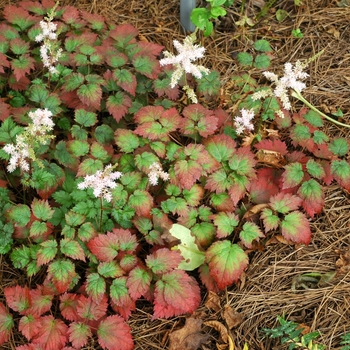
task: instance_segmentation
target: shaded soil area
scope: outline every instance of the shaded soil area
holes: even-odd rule
[[[240,321],[229,331],[236,350],[242,350],[246,341],[251,349],[263,350],[286,349],[278,341],[264,338],[260,330],[277,326],[276,315],[283,315],[288,319],[307,325],[311,331],[318,330],[321,334],[319,342],[331,349],[340,348],[340,336],[350,331],[350,264],[350,195],[335,185],[326,188],[326,204],[322,214],[310,223],[315,237],[309,246],[293,247],[277,240],[270,242],[263,251],[250,255],[250,264],[241,281],[220,295],[220,309],[207,308],[204,303],[208,295],[203,291],[203,305],[194,315],[204,321],[218,321],[225,325],[223,311],[227,305],[240,314]],[[278,1],[252,26],[238,26],[234,23],[245,17],[253,19],[261,12],[264,1],[238,2],[228,10],[227,16],[216,23],[215,35],[208,38],[199,38],[207,50],[203,65],[220,73],[222,78],[222,97],[209,102],[215,107],[220,104],[234,92],[230,81],[232,74],[240,69],[235,59],[238,52],[251,51],[254,40],[267,39],[275,52],[271,70],[278,74],[283,70],[284,63],[309,58],[324,49],[324,54],[310,64],[305,97],[323,112],[328,113],[341,109],[344,113],[343,121],[350,123],[350,7],[342,7],[335,1],[317,0],[304,0],[302,6],[296,7],[293,1]],[[173,51],[172,40],[177,39],[181,41],[184,37],[179,20],[179,0],[61,0],[61,5],[69,4],[93,13],[98,13],[117,23],[131,23],[138,29],[143,40],[155,42],[163,46],[169,51]],[[152,307],[147,303],[140,302],[136,311],[129,320],[135,342],[135,349],[168,349],[170,345],[169,334],[185,325],[186,316],[165,320],[152,321]],[[228,349],[218,330],[207,325],[202,327],[202,332],[209,335],[201,349]],[[302,282],[300,275],[312,272],[326,273],[337,270],[337,276],[325,284],[309,285]],[[2,260],[1,287],[25,279]],[[323,130],[330,137],[339,136],[349,138],[349,131],[327,122]],[[15,334],[13,341],[3,346],[3,349],[13,349],[25,340]],[[290,15],[280,24],[276,19],[277,9],[284,9]],[[290,33],[297,28],[304,34],[303,38],[296,38]],[[99,349],[98,345],[91,342],[85,349]],[[249,73],[258,79],[262,71],[256,70]],[[0,10],[7,4],[17,1],[0,1]],[[295,109],[300,108],[302,104],[295,104]]]

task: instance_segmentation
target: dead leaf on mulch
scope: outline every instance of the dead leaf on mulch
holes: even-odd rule
[[[336,267],[339,268],[339,272],[340,274],[344,274],[347,273],[350,269],[350,251],[341,252],[340,250],[335,250],[335,253],[340,255],[339,259],[337,259],[336,263]]]
[[[220,298],[215,292],[209,291],[209,293],[207,299],[205,303],[205,306],[209,309],[214,311],[217,312],[221,310],[221,305]]]
[[[169,350],[196,350],[204,343],[208,340],[209,336],[208,334],[202,334],[202,327],[203,321],[200,319],[198,319],[191,317],[186,320],[185,325],[180,329],[172,332],[169,336],[170,341]]]
[[[218,332],[220,333],[220,336],[224,344],[218,344],[217,342],[216,346],[218,350],[225,350],[228,346],[228,350],[234,350],[234,344],[232,339],[227,328],[220,322],[218,321],[208,321],[204,323],[205,325],[213,328]]]
[[[243,319],[242,315],[230,306],[229,305],[225,305],[224,310],[222,314],[223,319],[224,319],[229,329],[230,330],[235,327],[236,327],[241,324]]]

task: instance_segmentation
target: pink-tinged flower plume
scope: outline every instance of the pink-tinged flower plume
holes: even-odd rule
[[[254,130],[254,126],[252,122],[254,118],[254,112],[252,109],[248,110],[244,109],[241,109],[241,115],[240,117],[236,116],[234,119],[234,125],[236,129],[236,133],[238,134],[242,134],[245,130],[249,130],[250,131]]]
[[[112,170],[112,164],[106,166],[103,171],[99,170],[93,175],[88,175],[84,177],[84,181],[78,184],[78,189],[82,190],[88,188],[92,188],[94,196],[97,198],[101,197],[105,198],[108,203],[112,200],[112,195],[110,189],[116,188],[117,184],[115,180],[119,179],[122,175],[122,173],[118,171],[114,172]]]
[[[158,181],[160,177],[163,181],[167,181],[169,178],[169,174],[163,171],[161,164],[160,164],[156,162],[150,165],[150,171],[148,175],[148,176],[150,184],[154,186],[158,184]]]

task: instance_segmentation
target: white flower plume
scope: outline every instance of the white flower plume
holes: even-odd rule
[[[155,162],[149,167],[150,171],[148,175],[149,180],[150,184],[154,186],[158,184],[158,180],[160,177],[163,181],[167,181],[169,178],[169,174],[163,171],[161,164]]]
[[[112,195],[109,189],[114,189],[118,184],[114,181],[121,177],[122,173],[118,171],[112,173],[112,164],[107,165],[103,171],[99,170],[93,175],[88,175],[84,177],[84,181],[78,184],[78,189],[82,190],[88,188],[93,188],[93,193],[96,198],[102,197],[106,199],[109,203],[112,199]]]
[[[249,130],[250,131],[254,130],[254,126],[252,122],[254,118],[254,112],[252,109],[248,110],[244,109],[241,109],[241,115],[240,117],[236,116],[234,119],[234,124],[236,129],[236,133],[238,134],[242,134],[245,130]]]

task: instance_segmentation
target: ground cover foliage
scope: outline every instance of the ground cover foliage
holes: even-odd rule
[[[279,344],[264,338],[259,329],[273,327],[280,313],[321,332],[322,342],[332,348],[340,344],[340,335],[345,334],[348,314],[345,298],[347,278],[347,195],[350,185],[347,130],[324,121],[319,115],[297,104],[281,118],[276,112],[282,107],[278,99],[253,100],[250,96],[271,84],[261,76],[266,69],[282,75],[284,62],[308,59],[324,48],[326,52],[310,64],[307,97],[323,111],[336,118],[340,109],[346,114],[339,120],[346,122],[347,102],[346,60],[332,61],[327,50],[342,49],[344,23],[347,13],[335,3],[322,11],[322,2],[307,4],[301,9],[284,1],[275,6],[288,10],[296,22],[278,22],[272,12],[252,28],[247,25],[233,27],[233,21],[244,18],[238,7],[229,10],[227,18],[216,24],[216,36],[200,40],[208,53],[202,63],[213,71],[205,79],[188,81],[196,90],[200,104],[192,104],[178,87],[169,88],[171,69],[160,67],[158,58],[164,47],[172,52],[171,42],[181,34],[173,12],[178,9],[178,2],[165,6],[151,1],[147,4],[62,2],[54,22],[60,23],[58,40],[63,49],[56,78],[43,68],[36,36],[41,32],[39,22],[55,3],[45,0],[41,6],[31,2],[5,7],[2,25],[2,107],[1,141],[3,145],[16,142],[16,135],[24,135],[32,147],[30,172],[11,169],[10,153],[2,151],[2,274],[1,335],[4,347],[21,349],[80,348],[175,348],[188,333],[195,335],[186,348],[215,348],[216,344],[241,349],[246,341],[251,348],[282,348]],[[54,129],[48,123],[41,137],[31,140],[30,111],[48,109],[53,116]],[[255,112],[254,134],[237,135],[233,117],[243,108]],[[110,176],[119,183],[115,186],[108,182],[110,190],[94,192],[89,188],[97,171],[99,183]],[[322,22],[323,37],[316,46],[311,21]],[[101,13],[111,20],[110,9],[119,14],[117,24],[110,28]],[[304,34],[303,40],[286,35],[298,27]],[[245,7],[246,16],[253,16],[260,4]],[[193,248],[184,261],[185,242]],[[196,311],[195,318],[174,317]],[[168,334],[175,328],[183,332]]]

